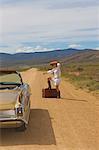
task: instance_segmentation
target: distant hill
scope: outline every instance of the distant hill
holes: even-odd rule
[[[21,67],[29,66],[31,67],[37,65],[45,64],[52,60],[57,60],[61,61],[65,63],[84,61],[99,61],[99,51],[87,49],[83,50],[71,49],[65,49],[63,50],[56,50],[44,52],[25,53],[8,54],[6,53],[0,53],[0,67],[18,67],[16,68]]]
[[[66,58],[62,59],[62,61],[64,64],[77,63],[99,63],[99,51],[97,50],[84,50],[82,51],[78,51],[78,52],[74,54],[69,56],[70,57],[64,57]]]
[[[26,53],[18,53],[14,54],[0,53],[0,60],[2,64],[6,62],[6,63],[11,64],[11,65],[15,63],[16,64],[25,63],[31,65],[45,63],[50,61],[51,60],[56,59],[60,59],[65,57],[66,56],[76,53],[78,50],[72,49],[68,49],[64,50],[55,50],[46,52],[42,52]]]
[[[61,68],[62,72],[62,75],[70,80],[70,82],[71,82],[78,88],[87,89],[89,91],[96,91],[95,95],[96,94],[99,94],[99,51],[92,50],[90,51],[86,50],[84,51],[78,52],[74,54],[69,56],[70,57],[65,57],[62,61],[61,59],[62,64]]]

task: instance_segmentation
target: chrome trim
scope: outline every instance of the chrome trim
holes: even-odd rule
[[[5,116],[8,116],[11,117],[9,116],[14,117],[16,115],[15,112],[15,110],[14,109],[10,109],[8,110],[0,110],[0,116],[1,118]]]
[[[15,117],[17,118],[0,118],[0,122],[13,121],[20,121],[25,123],[28,124],[28,123],[24,118],[20,117]]]

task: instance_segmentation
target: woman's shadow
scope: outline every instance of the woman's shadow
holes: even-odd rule
[[[49,115],[48,110],[42,109],[31,109],[30,118],[30,120],[29,125],[27,130],[23,132],[17,132],[16,130],[12,129],[4,129],[0,130],[0,146],[4,146],[21,145],[31,145],[35,144],[42,145],[49,145],[53,144],[56,145],[56,142],[54,132],[52,126],[51,119]]]

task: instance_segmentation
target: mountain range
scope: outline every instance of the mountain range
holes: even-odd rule
[[[86,49],[82,50],[72,49],[65,49],[61,50],[56,50],[43,52],[39,52],[23,53],[18,53],[12,54],[4,53],[0,53],[0,67],[6,67],[23,66],[32,66],[30,67],[37,65],[49,63],[50,61],[55,60],[61,61],[65,63],[76,62],[94,62],[99,61],[99,52],[98,50]]]

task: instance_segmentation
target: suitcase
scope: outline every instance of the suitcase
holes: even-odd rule
[[[42,97],[45,98],[60,98],[60,91],[58,92],[57,93],[56,89],[51,89],[45,88],[47,89],[42,89]]]

